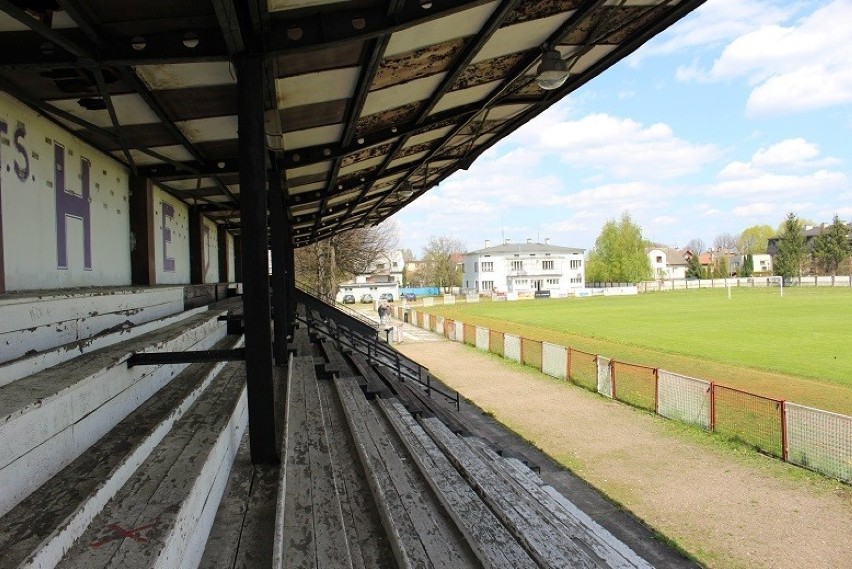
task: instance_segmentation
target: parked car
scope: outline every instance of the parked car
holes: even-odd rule
[[[394,301],[392,293],[381,293],[379,297],[380,300],[384,300],[388,302],[392,302]]]
[[[360,302],[365,304],[369,304],[373,303],[373,298],[371,294],[367,293],[361,296]]]
[[[415,301],[417,297],[415,293],[410,292],[406,292],[401,294],[402,298],[408,301]]]
[[[345,304],[355,304],[356,300],[354,295],[350,294],[347,294],[343,296],[342,303]]]

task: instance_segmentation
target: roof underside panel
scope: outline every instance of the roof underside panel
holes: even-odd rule
[[[239,232],[238,88],[233,56],[247,50],[264,53],[267,66],[265,114],[270,169],[285,182],[295,245],[304,245],[346,229],[377,224],[460,169],[465,169],[484,151],[701,4],[703,0],[349,0],[271,0],[252,4],[228,0],[62,0],[19,0],[0,7],[0,88],[70,129],[90,143],[127,164],[133,174],[153,178],[164,189],[189,204],[202,204],[208,217]],[[543,49],[558,49],[572,73],[562,87],[548,92],[538,86],[535,75]]]

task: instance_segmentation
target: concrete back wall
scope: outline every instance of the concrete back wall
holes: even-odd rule
[[[188,208],[180,201],[158,188],[154,188],[154,228],[156,283],[162,284],[190,283],[189,236]]]
[[[203,283],[215,283],[219,282],[218,234],[216,224],[212,221],[206,218],[202,218],[202,241],[203,275]]]
[[[0,93],[0,198],[2,202],[2,239],[6,287],[8,291],[86,286],[126,285],[130,283],[129,218],[128,209],[128,173],[120,163],[92,148],[74,136],[5,94]]]

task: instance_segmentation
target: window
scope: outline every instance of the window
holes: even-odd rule
[[[581,283],[582,281],[582,277],[572,277],[571,279],[571,283]]]
[[[474,272],[478,272],[478,263],[476,262],[474,262]]]
[[[493,289],[493,281],[482,281],[482,290],[485,291],[489,291]]]
[[[554,269],[554,261],[552,260],[547,260],[542,262],[542,268],[546,270],[550,270]]]
[[[559,279],[547,279],[546,281],[548,285],[558,285],[559,283]]]
[[[511,270],[518,271],[518,270],[522,270],[523,266],[523,261],[512,261],[511,264]]]
[[[656,256],[656,263],[662,263],[663,261],[663,260],[662,256]]]
[[[582,260],[571,260],[570,263],[570,268],[573,269],[577,269],[581,267]]]
[[[465,288],[469,288],[469,281],[466,280],[465,283]]]
[[[493,262],[482,262],[481,264],[481,268],[482,272],[492,272],[493,270]]]
[[[397,268],[398,267],[398,263],[397,262],[393,262],[392,265],[393,268]]]
[[[382,270],[385,268],[385,264],[384,263],[380,263],[376,265],[376,269],[378,270]]]

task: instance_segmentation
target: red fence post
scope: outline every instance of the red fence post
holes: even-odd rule
[[[715,429],[716,420],[715,401],[715,383],[711,381],[710,386],[710,430],[712,433]]]
[[[615,367],[616,361],[612,358],[609,363],[609,369],[611,380],[611,396],[613,400],[617,399],[616,392],[616,365]]]
[[[782,400],[780,403],[781,435],[782,439],[782,460],[787,462],[788,456],[788,439],[786,415],[786,401]]]
[[[571,348],[567,346],[566,351],[566,381],[569,382],[571,381]]]
[[[655,414],[658,414],[659,400],[659,368],[654,368],[653,372],[654,374],[655,383],[654,404],[654,410]]]

